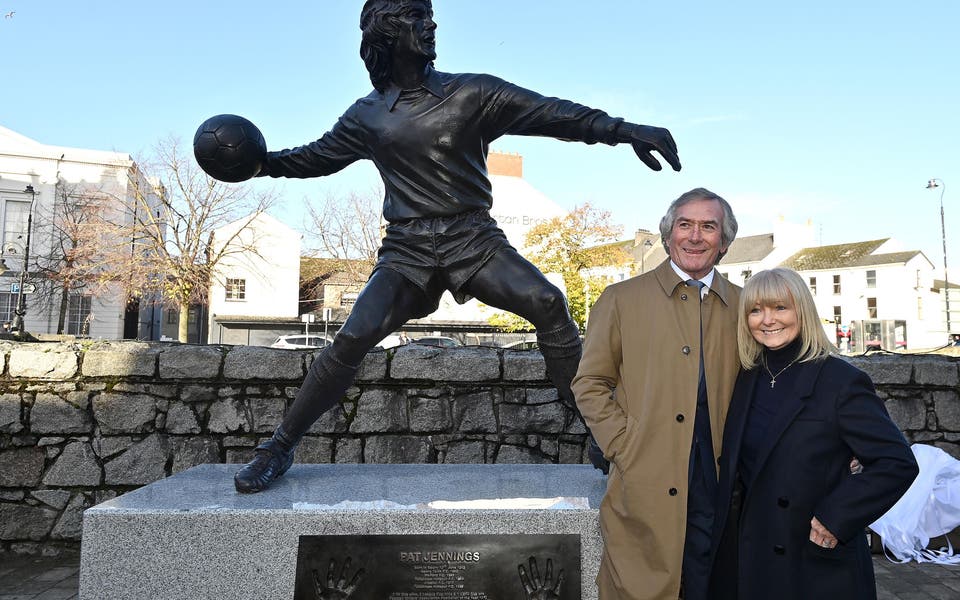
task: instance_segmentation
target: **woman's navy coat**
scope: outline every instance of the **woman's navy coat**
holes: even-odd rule
[[[889,509],[907,489],[918,473],[917,463],[900,430],[893,423],[867,375],[840,358],[832,357],[791,366],[800,371],[793,389],[783,389],[783,404],[771,424],[758,458],[756,474],[742,498],[734,501],[740,447],[753,391],[761,370],[742,371],[737,380],[724,431],[714,541],[714,598],[822,600],[831,598],[876,599],[872,562],[864,532],[866,527]],[[841,542],[831,550],[809,542],[810,521],[815,515]],[[850,474],[849,463],[855,455],[863,466],[861,474]],[[739,537],[736,532],[737,503],[739,507]]]

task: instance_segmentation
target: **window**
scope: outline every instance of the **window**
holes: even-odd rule
[[[340,303],[341,307],[349,307],[354,305],[358,297],[358,293],[345,292],[341,295],[341,299]]]
[[[68,305],[67,318],[67,333],[74,335],[89,335],[90,322],[93,318],[91,307],[91,296],[75,294],[70,296]]]
[[[8,244],[13,243],[17,253],[24,253],[23,245],[25,241],[25,237],[27,230],[28,218],[30,207],[30,201],[6,200],[4,204],[3,225],[3,252],[6,253]]]
[[[840,275],[833,275],[833,293],[839,295],[837,294],[841,294],[841,286]]]
[[[15,313],[17,298],[16,294],[4,292],[0,294],[0,322],[5,323],[12,323]]]
[[[225,301],[240,301],[245,300],[245,279],[235,278],[227,278],[225,286]]]
[[[816,295],[817,291],[817,281],[816,277],[810,277],[809,280],[809,285],[811,292],[812,295]]]
[[[833,306],[833,314],[834,322],[838,325],[842,323],[842,312],[840,306]]]
[[[877,319],[877,298],[867,298],[867,310],[868,318],[873,319]]]
[[[876,288],[876,270],[866,270],[866,286],[869,288]]]
[[[179,319],[178,318],[178,311],[175,309],[167,309],[167,324],[177,324]]]

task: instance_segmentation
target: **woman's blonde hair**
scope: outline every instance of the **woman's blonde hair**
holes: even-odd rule
[[[795,309],[797,315],[800,341],[799,361],[804,362],[821,358],[837,353],[837,349],[830,341],[823,328],[812,296],[801,276],[791,269],[779,267],[757,273],[747,280],[740,296],[738,328],[738,347],[740,362],[744,369],[751,369],[758,365],[764,346],[754,339],[749,329],[748,318],[749,312],[757,305],[763,306],[782,303]]]

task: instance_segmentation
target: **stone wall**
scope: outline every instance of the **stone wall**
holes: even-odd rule
[[[130,342],[71,344],[2,344],[3,370],[0,380],[0,551],[54,554],[78,550],[84,508],[200,463],[244,463],[252,454],[252,448],[274,430],[315,354],[308,352],[241,346],[200,346]],[[367,355],[356,382],[341,403],[316,423],[298,449],[297,461],[315,463],[586,463],[585,430],[560,403],[548,380],[540,353],[473,347],[445,350],[413,345]],[[932,443],[960,458],[960,375],[956,359],[936,356],[873,356],[851,360],[872,376],[890,412],[911,441]]]

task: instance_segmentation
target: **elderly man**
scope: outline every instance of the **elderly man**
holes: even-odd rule
[[[739,366],[736,339],[738,289],[713,269],[736,237],[737,222],[726,200],[701,187],[675,199],[660,223],[660,234],[669,258],[652,271],[606,288],[592,310],[581,363],[572,385],[580,411],[612,467],[600,514],[605,547],[598,582],[601,600],[676,600],[682,591],[684,600],[705,600],[708,581],[710,538],[717,478],[715,457],[719,451],[724,421]]]
[[[654,171],[662,167],[651,151],[656,151],[676,170],[681,169],[675,144],[667,129],[632,124],[569,101],[544,97],[489,75],[440,73],[434,69],[436,28],[430,0],[368,0],[362,8],[360,22],[363,33],[360,52],[375,90],[349,107],[330,132],[304,147],[268,153],[261,176],[306,178],[333,174],[359,159],[371,159],[380,171],[386,189],[382,215],[389,222],[375,269],[335,341],[314,361],[290,410],[270,440],[257,447],[254,459],[236,474],[235,483],[238,492],[260,492],[290,467],[295,446],[314,421],[341,400],[363,358],[376,343],[411,318],[424,317],[435,310],[442,292],[449,289],[460,303],[471,297],[526,318],[536,327],[538,343],[561,399],[576,411],[569,385],[582,353],[578,329],[570,317],[563,294],[511,247],[488,211],[492,204],[491,185],[485,168],[489,143],[505,134],[546,136],[589,143],[630,143],[641,160]]]

